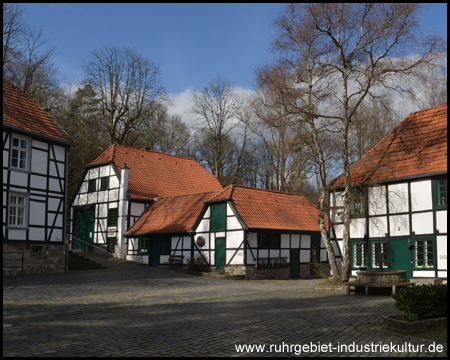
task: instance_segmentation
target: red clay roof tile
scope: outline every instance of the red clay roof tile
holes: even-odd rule
[[[250,229],[270,229],[300,231],[320,231],[318,220],[318,209],[309,202],[303,195],[248,187],[239,185],[231,185],[231,189],[227,188],[222,193],[230,192],[232,201],[241,218]],[[220,195],[215,197],[220,198]]]
[[[51,118],[38,104],[26,96],[11,83],[7,79],[3,79],[3,124],[9,125],[18,128],[66,142],[73,143],[73,142],[65,132],[57,126],[55,122]]]
[[[351,166],[351,182],[355,184],[386,180],[407,177],[416,175],[447,172],[447,105],[443,105],[412,113],[406,118],[366,154]],[[345,182],[343,174],[328,184],[333,187],[342,186]]]
[[[209,192],[207,193],[194,194],[171,197],[157,199],[132,228],[128,231],[127,235],[132,235],[137,236],[152,233],[172,233],[187,232],[191,230],[203,207],[205,202],[209,200],[214,195],[218,192]]]
[[[170,155],[143,149],[137,149],[120,145],[112,145],[88,166],[97,165],[103,163],[114,162],[120,174],[122,168],[126,164],[129,169],[128,182],[128,190],[132,198],[147,199],[152,199],[156,197],[165,197],[214,191],[219,191],[223,189],[216,177],[203,168],[200,164],[191,159]]]
[[[143,235],[151,233],[161,233],[186,232],[191,231],[205,203],[227,200],[232,202],[240,217],[249,229],[258,229],[296,231],[320,231],[318,220],[318,210],[302,195],[260,189],[237,185],[231,185],[221,191],[204,193],[157,199],[126,235],[133,236]],[[328,222],[326,218],[326,225],[328,229]]]

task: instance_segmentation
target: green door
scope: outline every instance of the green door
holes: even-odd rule
[[[160,242],[159,240],[151,240],[150,243],[149,265],[151,267],[155,267],[160,265],[160,255],[161,251]]]
[[[411,277],[411,263],[410,252],[408,243],[408,239],[391,239],[391,269],[396,270],[407,270],[407,282],[409,282]]]
[[[224,238],[216,238],[215,243],[215,258],[216,270],[224,270],[225,265],[226,261],[225,254],[226,256],[226,239]]]
[[[84,251],[88,251],[92,252],[92,247],[85,243],[93,244],[94,217],[94,209],[90,209],[88,210],[81,210],[75,211],[74,218],[73,230],[74,244],[74,249]]]
[[[290,278],[299,278],[300,276],[300,249],[290,249]]]

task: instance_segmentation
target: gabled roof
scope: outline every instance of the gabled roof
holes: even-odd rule
[[[26,96],[9,81],[7,79],[3,79],[3,124],[7,125],[33,133],[68,143],[74,143],[65,132],[57,126],[55,122],[51,118],[38,104]]]
[[[120,175],[121,169],[125,164],[129,168],[128,179],[128,190],[132,198],[139,199],[150,199],[188,194],[200,193],[214,191],[219,191],[223,189],[216,177],[203,168],[200,164],[191,159],[180,157],[143,149],[137,149],[120,145],[113,145],[87,166],[93,166],[105,163],[114,163]]]
[[[231,185],[221,191],[211,192],[158,199],[144,214],[127,234],[127,236],[136,236],[154,233],[188,232],[192,230],[205,205],[211,205],[216,202],[231,201],[242,220],[249,229],[258,229],[296,231],[320,231],[318,220],[318,210],[302,195],[260,189],[237,185]],[[326,227],[329,224],[326,219]]]
[[[412,113],[406,118],[367,153],[351,166],[351,180],[353,184],[373,182],[407,177],[419,175],[447,172],[447,105],[443,105]],[[334,187],[343,186],[345,177],[342,175],[330,182],[329,186]]]
[[[194,194],[171,197],[157,199],[130,230],[127,233],[128,236],[137,236],[152,233],[172,233],[189,232],[192,228],[203,208],[205,202],[219,192],[209,192],[207,193]]]
[[[227,198],[231,200],[240,217],[249,229],[268,229],[279,230],[302,231],[320,231],[318,220],[318,209],[309,202],[306,197],[300,194],[296,194],[255,188],[238,185],[232,185],[223,190],[223,191],[209,200],[211,201],[219,201]]]

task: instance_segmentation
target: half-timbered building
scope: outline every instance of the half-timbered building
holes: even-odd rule
[[[73,141],[62,131],[39,105],[26,96],[7,80],[3,78],[3,234],[4,274],[11,273],[10,255],[18,252],[23,254],[24,273],[42,273],[61,272],[65,270],[66,260],[65,235],[67,172],[67,155]]]
[[[407,280],[418,282],[430,282],[437,278],[446,280],[447,276],[447,104],[412,113],[388,134],[380,142],[351,167],[351,213],[350,244],[352,275],[356,275],[356,270],[369,269],[407,270]],[[342,215],[344,178],[341,176],[330,183],[332,190],[330,194],[330,218],[335,232],[331,233],[341,246],[343,233]]]
[[[185,264],[189,259],[200,257],[214,269],[221,270],[231,274],[244,274],[248,278],[303,278],[311,276],[311,257],[327,266],[327,254],[320,233],[318,222],[318,210],[302,195],[260,189],[237,185],[232,185],[219,192],[198,194],[157,200],[128,232],[127,236],[144,243],[149,241],[149,245],[145,248],[149,255],[149,263],[155,265],[167,262],[169,256],[182,256]],[[153,253],[154,249],[160,249],[158,256]]]
[[[139,149],[118,145],[112,145],[86,168],[78,190],[71,204],[71,231],[75,249],[89,249],[88,243],[103,247],[120,258],[141,262],[147,260],[144,254],[142,243],[125,239],[124,234],[135,222],[143,212],[147,208],[159,198],[210,191],[223,190],[217,179],[194,160],[143,149]]]

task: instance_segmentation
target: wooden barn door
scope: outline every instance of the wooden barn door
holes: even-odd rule
[[[300,249],[293,248],[295,249],[290,249],[290,278],[299,278],[300,276]]]
[[[151,267],[155,267],[160,265],[160,260],[161,250],[160,241],[158,240],[151,240],[150,243],[149,263],[150,268]]]
[[[226,239],[224,238],[216,238],[215,245],[215,262],[216,270],[224,270],[225,265],[226,261]]]
[[[74,218],[73,233],[74,249],[85,251],[93,251],[92,247],[85,243],[93,244],[94,218],[94,209],[89,209],[87,210],[79,210],[75,211]],[[79,239],[84,241],[84,242],[77,240]]]

